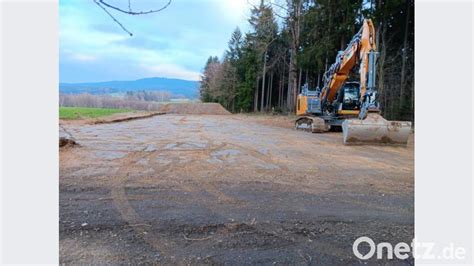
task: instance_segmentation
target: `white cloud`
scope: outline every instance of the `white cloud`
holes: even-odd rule
[[[172,64],[159,64],[157,65],[141,65],[144,71],[146,71],[149,75],[161,77],[165,77],[181,79],[197,81],[200,77],[200,73],[194,71],[188,70],[180,66]]]
[[[75,52],[70,49],[61,49],[60,57],[62,57],[60,59],[64,58],[71,61],[84,62],[90,62],[95,61],[99,58],[98,57],[91,54],[85,53],[81,53]]]
[[[234,23],[238,24],[245,23],[247,19],[247,13],[250,7],[250,6],[247,1],[248,0],[231,0],[227,1],[217,0],[216,3],[225,15],[225,17],[229,19]]]
[[[78,61],[85,62],[95,61],[97,58],[95,56],[84,54],[73,54],[72,53],[71,58]]]

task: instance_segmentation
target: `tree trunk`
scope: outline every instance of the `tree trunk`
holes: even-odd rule
[[[318,71],[318,77],[317,84],[317,88],[320,88],[320,81],[321,79],[320,74],[321,74],[319,70]]]
[[[260,111],[263,112],[264,108],[264,103],[265,89],[266,71],[267,52],[268,51],[265,51],[264,58],[263,70],[262,79],[262,84],[261,89],[262,87],[261,94],[261,98]]]
[[[235,94],[236,88],[236,83],[234,79],[232,86],[232,92],[231,107],[232,113],[235,113],[235,98],[236,98]]]
[[[379,100],[383,103],[381,107],[385,110],[384,114],[387,115],[389,111],[388,101],[389,94],[386,92],[384,80],[385,80],[385,70],[384,72],[386,57],[386,24],[383,20],[381,26],[377,31],[376,42],[377,49],[379,52],[379,56],[377,68],[377,88],[379,95]],[[381,7],[381,2],[380,0],[378,6]]]
[[[408,29],[409,24],[410,8],[410,1],[406,1],[406,17],[405,24],[404,41],[402,51],[402,63],[401,74],[400,85],[399,106],[399,110],[400,116],[403,112],[403,110],[402,110],[404,102],[404,92],[406,72],[406,60],[407,51]]]
[[[283,108],[283,97],[284,93],[285,77],[286,59],[286,57],[284,58],[283,69],[281,73],[281,89],[279,101],[279,106],[282,110]]]
[[[271,110],[272,104],[272,100],[273,84],[273,70],[270,75],[270,80],[268,96],[268,102],[267,107],[270,111]]]
[[[297,76],[298,67],[297,60],[297,51],[299,50],[300,40],[301,23],[302,15],[301,17],[302,5],[302,0],[296,0],[289,2],[292,7],[293,11],[291,15],[290,31],[291,33],[291,48],[289,73],[288,88],[289,92],[287,93],[292,96],[288,98],[287,106],[289,107],[289,112],[296,112],[296,103],[298,83]]]
[[[325,65],[325,72],[327,72],[328,68],[328,54],[326,51]]]
[[[302,75],[302,70],[300,67],[299,72],[298,82],[297,91],[297,95],[299,92],[301,87]]]
[[[254,112],[257,112],[258,110],[258,90],[259,78],[257,75],[256,82],[256,83],[254,95]]]
[[[293,88],[297,86],[296,85],[295,83],[297,82],[296,78],[296,74],[294,70],[294,65],[293,61],[294,61],[293,57],[293,52],[291,52],[288,73],[288,77],[287,96],[287,108],[289,112],[293,112]]]
[[[283,74],[281,74],[279,78],[278,92],[277,105],[279,107],[281,107],[281,100],[282,88],[282,84]]]
[[[268,83],[266,89],[266,93],[265,106],[265,110],[268,110],[269,102],[269,95],[271,84],[271,78],[272,72],[270,72],[268,78]]]
[[[307,69],[305,72],[306,76],[305,74],[305,84],[309,84],[307,85],[310,86],[309,77],[309,72]]]

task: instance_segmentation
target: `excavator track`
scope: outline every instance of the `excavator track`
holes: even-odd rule
[[[295,127],[297,130],[301,130],[310,131],[313,133],[321,133],[326,132],[330,130],[330,125],[327,124],[324,120],[324,119],[317,117],[304,116],[299,118],[295,121]]]

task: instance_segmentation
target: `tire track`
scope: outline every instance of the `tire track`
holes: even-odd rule
[[[137,162],[153,154],[155,152],[146,152],[143,150],[131,153],[123,159],[123,161],[117,173],[127,173],[124,175],[117,175],[114,179],[111,190],[111,196],[115,206],[123,218],[135,232],[137,236],[139,236],[163,256],[168,256],[175,247],[175,244],[154,233],[150,229],[149,225],[135,210],[131,204],[126,194],[125,187],[128,177],[130,173],[129,169],[130,165],[136,165]]]

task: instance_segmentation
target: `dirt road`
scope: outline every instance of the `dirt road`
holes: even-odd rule
[[[102,264],[109,263],[243,264],[284,264],[359,263],[358,259],[352,254],[352,244],[359,236],[369,236],[377,243],[385,241],[395,244],[401,241],[410,243],[414,234],[414,160],[412,142],[408,147],[342,146],[342,133],[313,134],[282,127],[258,124],[261,118],[233,115],[163,115],[150,118],[120,123],[92,125],[67,124],[63,126],[80,145],[60,150],[60,263]],[[413,259],[402,262],[412,264]]]

